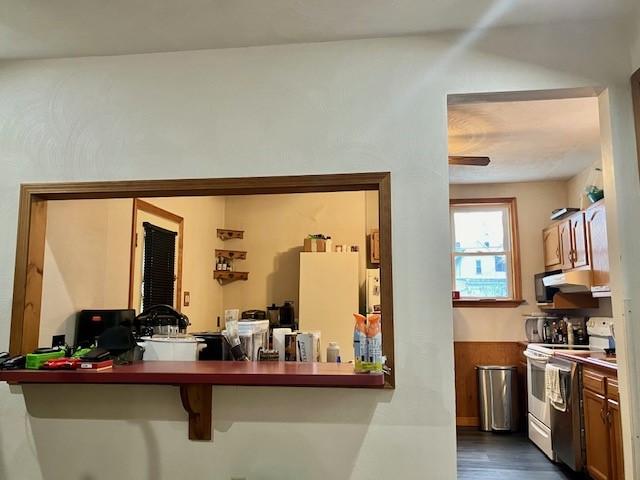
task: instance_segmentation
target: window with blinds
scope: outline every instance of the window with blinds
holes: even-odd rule
[[[144,234],[142,300],[141,311],[158,304],[163,304],[175,306],[175,271],[176,241],[177,233],[157,226],[147,222],[143,222]]]

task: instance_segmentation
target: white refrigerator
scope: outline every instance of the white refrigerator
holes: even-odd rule
[[[328,253],[300,252],[299,331],[321,331],[321,359],[326,362],[326,350],[329,342],[337,342],[340,348],[340,355],[343,363],[353,361],[353,337],[354,319],[353,314],[359,312],[359,252]]]

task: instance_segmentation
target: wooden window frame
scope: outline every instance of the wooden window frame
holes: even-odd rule
[[[385,387],[395,388],[393,306],[391,205],[391,172],[365,173],[202,179],[153,180],[22,184],[20,190],[15,268],[10,338],[10,352],[15,355],[31,352],[38,346],[42,293],[43,266],[46,231],[46,201],[53,200],[194,196],[218,196],[355,191],[378,191],[380,250],[380,259],[383,350],[390,372],[386,377]]]
[[[517,208],[517,201],[515,197],[498,197],[496,198],[480,198],[450,199],[450,207],[464,205],[506,205],[509,211],[509,215],[511,240],[511,267],[513,298],[509,299],[480,299],[476,300],[464,299],[454,299],[453,304],[454,308],[514,308],[524,303],[522,296],[521,268]],[[456,274],[452,269],[452,276]],[[451,251],[452,259],[454,254]]]
[[[135,260],[135,252],[137,244],[137,228],[138,212],[145,212],[178,224],[178,240],[176,256],[177,266],[176,279],[175,308],[180,312],[182,307],[183,255],[184,218],[161,208],[153,204],[135,197],[133,203],[132,226],[131,235],[130,258],[128,308],[137,310],[137,306],[133,306],[134,294],[135,288],[140,288],[134,285],[134,274],[137,266]]]

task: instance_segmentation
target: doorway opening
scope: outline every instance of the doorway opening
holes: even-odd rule
[[[607,228],[607,205],[615,205],[615,192],[607,188],[612,166],[602,108],[602,88],[552,91],[450,95],[448,101],[451,248],[456,398],[456,423],[458,430],[459,478],[476,478],[479,472],[507,478],[521,478],[525,470],[535,477],[570,478],[576,473],[602,474],[609,478],[623,478],[623,454],[617,371],[615,348],[616,295],[610,286],[615,283],[609,261],[618,251]],[[582,379],[592,373],[598,380],[592,385]],[[596,421],[601,409],[606,421]]]

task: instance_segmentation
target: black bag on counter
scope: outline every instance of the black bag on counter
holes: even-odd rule
[[[144,348],[138,345],[130,329],[122,326],[117,326],[106,329],[98,338],[97,346],[109,351],[114,362],[118,364],[130,363],[134,361],[142,360],[144,352]]]

